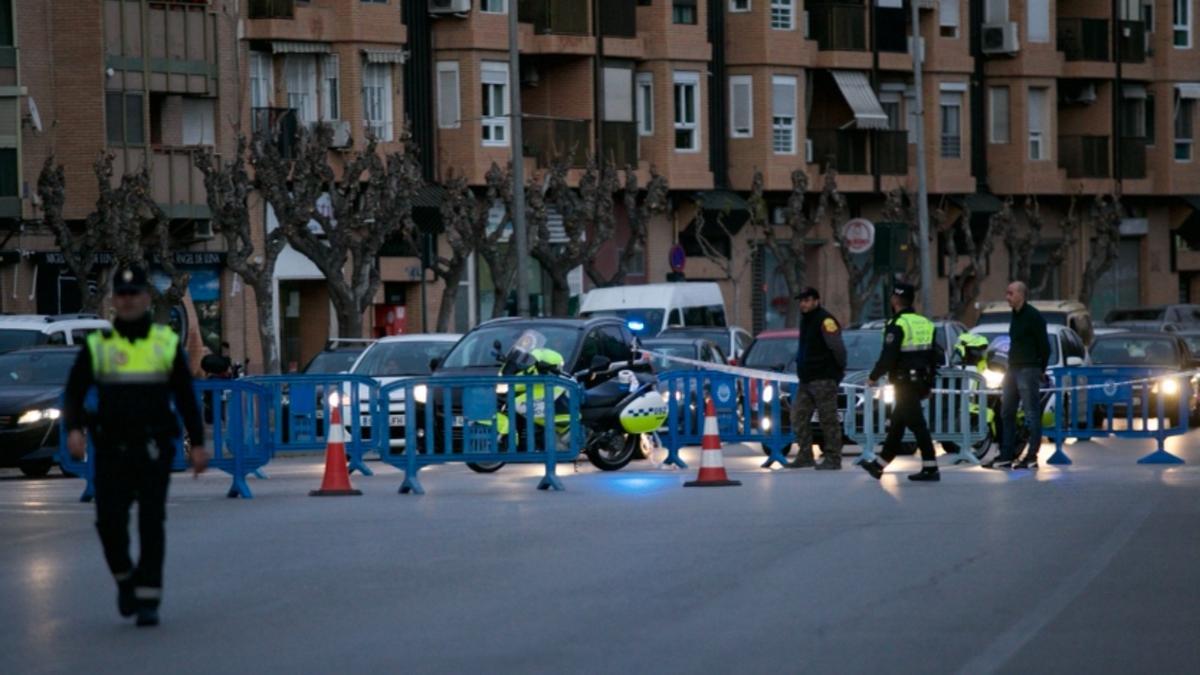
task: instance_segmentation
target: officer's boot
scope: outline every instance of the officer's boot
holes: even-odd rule
[[[159,625],[159,616],[158,611],[161,595],[161,588],[143,587],[136,588],[137,596],[137,615],[136,626],[141,627],[150,627]]]
[[[813,468],[816,464],[811,447],[803,449],[798,446],[796,457],[786,465],[790,468],[796,469],[803,468]]]
[[[815,466],[815,469],[819,471],[830,470],[840,470],[842,466],[841,456],[833,456],[828,454],[823,456],[821,462]]]
[[[126,573],[122,575],[114,575],[116,579],[118,592],[117,599],[118,610],[121,617],[132,617],[137,611],[137,600],[135,594],[135,588],[131,573]]]
[[[923,467],[920,472],[908,476],[909,481],[922,482],[936,482],[940,481],[940,473],[935,460],[934,462],[924,462]]]
[[[880,480],[883,474],[886,463],[882,458],[877,458],[876,460],[864,461],[858,465],[875,479]]]

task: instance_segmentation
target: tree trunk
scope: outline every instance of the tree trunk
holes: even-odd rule
[[[554,269],[550,275],[551,281],[551,299],[550,316],[557,317],[568,317],[570,294],[569,282],[566,274]]]
[[[465,260],[463,265],[459,265],[457,269],[449,270],[442,277],[444,285],[437,317],[436,328],[437,332],[444,333],[449,332],[450,322],[454,315],[456,303],[465,265]]]
[[[363,309],[351,298],[345,297],[333,290],[331,285],[329,293],[330,299],[334,307],[337,320],[337,337],[351,339],[358,339],[363,337]]]
[[[280,357],[277,347],[273,300],[272,293],[263,289],[255,289],[256,307],[261,346],[262,369],[264,374],[273,375],[280,373]]]

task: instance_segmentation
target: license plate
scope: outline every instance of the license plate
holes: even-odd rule
[[[404,426],[405,422],[405,415],[401,414],[402,415],[389,415],[389,426],[396,427]]]

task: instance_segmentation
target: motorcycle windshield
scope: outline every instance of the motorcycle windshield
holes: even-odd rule
[[[522,372],[534,365],[535,359],[533,355],[534,351],[543,347],[547,341],[545,335],[536,330],[530,329],[518,336],[504,359],[504,363],[501,373],[505,375],[512,375]]]

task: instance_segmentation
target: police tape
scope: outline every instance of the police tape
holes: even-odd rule
[[[798,384],[800,379],[796,375],[772,371],[761,370],[703,361],[642,349],[641,353],[648,356],[688,365],[703,370],[707,370],[748,378],[792,384]],[[1110,390],[1121,387],[1139,385],[1183,378],[1191,378],[1200,375],[1200,368],[1195,370],[1164,374],[1159,376],[1114,382],[1110,380],[1103,383],[1081,385],[1066,387],[1041,387],[1039,393],[1051,393],[1093,390]],[[864,390],[881,388],[842,382],[842,388]],[[974,391],[990,395],[1002,395],[1002,389],[979,389]],[[962,390],[931,389],[931,393],[957,393]]]

